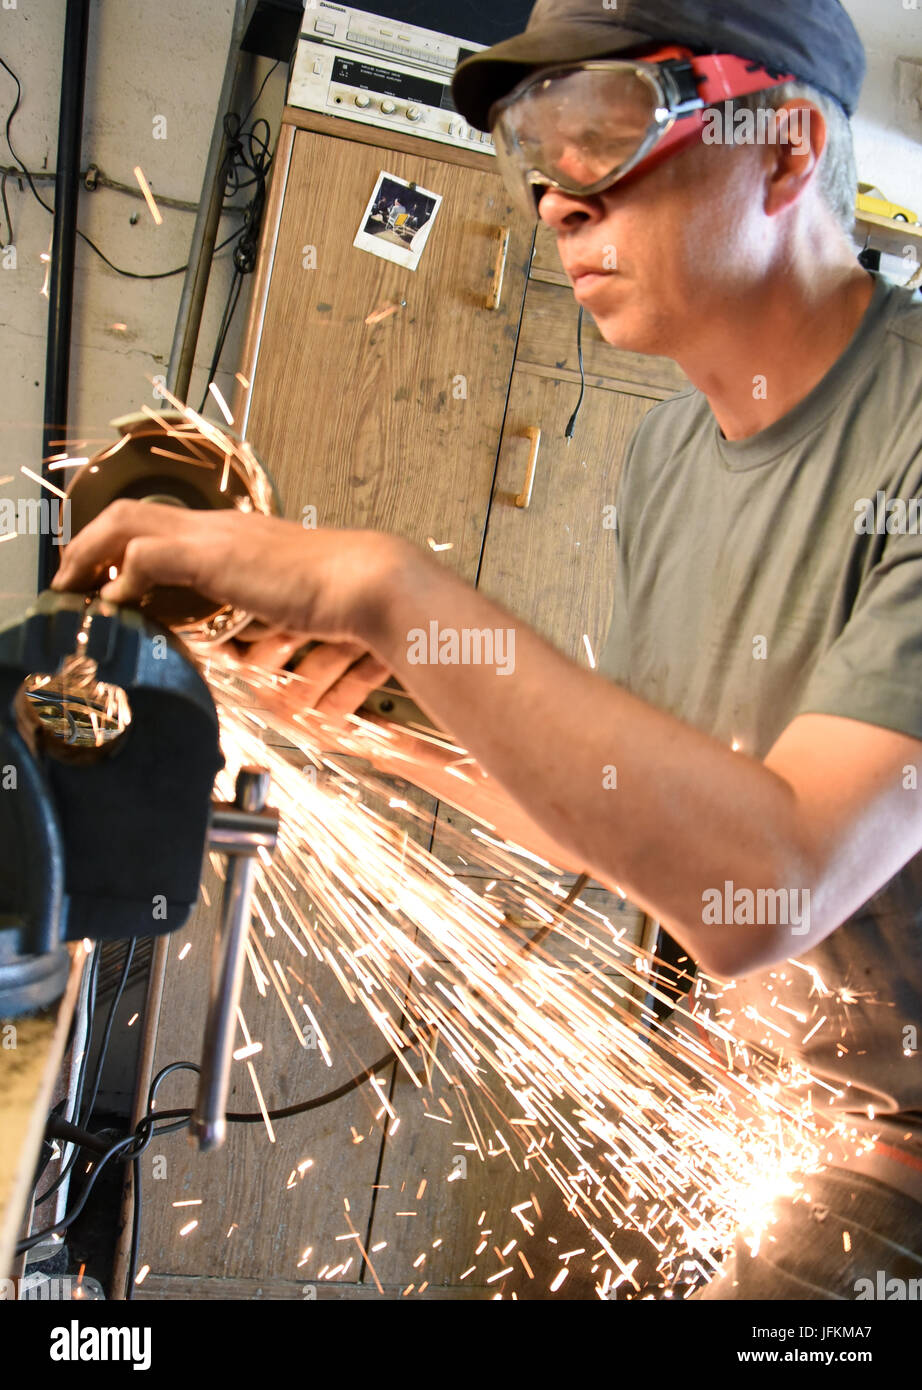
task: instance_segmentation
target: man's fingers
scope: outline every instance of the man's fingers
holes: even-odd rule
[[[353,665],[331,686],[317,703],[317,709],[327,716],[341,716],[352,713],[359,709],[369,694],[390,676],[389,668],[372,655],[367,653]]]
[[[246,646],[245,660],[249,663],[269,669],[281,669],[286,665],[300,648],[304,646],[307,640],[304,634],[284,633],[277,630]]]
[[[355,663],[366,654],[365,649],[356,643],[344,642],[320,643],[305,655],[294,668],[294,673],[302,680],[310,704],[318,708],[328,693]]]
[[[112,504],[75,536],[65,550],[61,565],[52,582],[54,589],[85,589],[93,587],[113,564],[121,571],[124,567],[126,550],[133,538],[168,537],[177,544],[182,533],[188,530],[193,514],[170,506],[122,499]]]
[[[164,537],[136,537],[127,543],[117,577],[104,585],[100,591],[101,598],[117,603],[137,602],[154,587],[161,585],[194,586],[194,553],[187,544],[177,544],[175,540]]]

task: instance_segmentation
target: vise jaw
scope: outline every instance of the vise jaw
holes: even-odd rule
[[[47,1006],[62,994],[68,971],[67,941],[163,934],[183,925],[196,899],[209,832],[213,783],[224,762],[220,749],[218,717],[207,685],[175,637],[134,610],[47,590],[23,618],[0,630],[0,1018]],[[76,654],[96,662],[96,680],[126,692],[131,720],[111,743],[66,758],[38,720],[24,720],[22,687],[30,676],[57,673],[63,661]]]

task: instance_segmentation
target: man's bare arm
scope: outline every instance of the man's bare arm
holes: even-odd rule
[[[117,503],[77,536],[66,553],[59,586],[86,587],[114,562],[120,574],[102,593],[118,602],[137,597],[157,583],[181,583],[246,608],[267,622],[329,640],[358,641],[397,676],[437,726],[448,730],[551,840],[602,882],[621,886],[629,898],[659,919],[706,969],[718,975],[739,975],[801,953],[828,935],[922,848],[922,798],[904,790],[900,770],[919,756],[922,744],[908,736],[846,719],[809,714],[792,722],[764,763],[742,751],[738,753],[563,657],[543,639],[411,545],[374,532],[304,532],[293,523],[228,513],[183,513],[154,505]],[[811,894],[813,908],[807,933],[776,925],[709,925],[703,917],[705,897],[729,881],[739,890]],[[490,631],[514,635],[514,664],[459,663],[419,659],[418,634],[430,632],[430,622],[462,644],[466,633]]]

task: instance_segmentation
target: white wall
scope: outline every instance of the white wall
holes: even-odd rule
[[[922,213],[922,108],[917,103],[922,100],[922,0],[845,0],[843,4],[863,39],[868,59],[868,73],[858,113],[853,123],[860,180],[878,184],[889,199]],[[912,105],[898,101],[897,61],[901,57],[919,62],[918,101]]]

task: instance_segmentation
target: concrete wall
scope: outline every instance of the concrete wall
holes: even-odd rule
[[[110,179],[138,189],[132,170],[139,164],[156,194],[188,202],[188,211],[162,207],[163,225],[156,226],[142,198],[107,189],[81,192],[79,226],[118,266],[142,273],[182,267],[187,257],[223,75],[235,0],[95,0],[91,8],[82,169],[94,162]],[[70,438],[89,441],[85,453],[116,437],[108,428],[109,419],[157,403],[147,378],[166,373],[183,278],[128,280],[111,271],[83,242],[78,242],[71,370]],[[38,471],[41,457],[48,299],[41,296],[53,220],[18,179],[9,176],[6,188],[14,235],[16,266],[0,270],[0,479],[12,475],[16,481],[0,488],[0,497],[35,496],[40,490],[19,472],[22,463]],[[10,132],[16,153],[30,170],[55,170],[65,0],[0,0],[0,53],[22,82],[22,101]],[[38,539],[26,536],[0,543],[0,623],[19,614],[36,591]],[[219,255],[211,283],[190,400],[199,405],[232,272],[229,249]],[[270,79],[257,112],[270,118],[275,139],[285,86],[284,65]],[[15,83],[0,69],[0,131],[15,98]],[[244,293],[223,360],[232,366],[248,303]],[[241,224],[240,216],[224,216],[219,241]],[[46,203],[54,204],[54,185],[36,184]],[[272,64],[258,59],[253,80],[259,83]],[[14,163],[1,134],[0,165]],[[232,371],[217,377],[227,396]],[[242,191],[233,201],[244,204],[250,193]],[[0,242],[9,236],[3,221]]]
[[[233,0],[96,0],[92,9],[82,167],[93,161],[112,179],[133,186],[132,168],[139,163],[157,193],[194,203],[199,196],[233,15]],[[98,442],[109,438],[108,419],[155,401],[146,378],[165,372],[183,277],[154,281],[122,279],[80,243],[77,255],[77,283],[73,339],[70,437]],[[13,223],[17,268],[0,269],[0,479],[12,475],[15,481],[0,488],[0,497],[35,495],[38,489],[19,473],[22,463],[37,469],[40,460],[47,302],[41,295],[52,221],[14,177],[7,179],[7,196]],[[900,101],[897,59],[922,60],[922,0],[845,0],[868,49],[869,74],[855,128],[860,178],[879,184],[889,198],[922,212],[922,122],[909,68],[903,68],[906,96]],[[0,0],[0,52],[23,83],[23,100],[11,131],[16,151],[31,170],[53,170],[56,156],[59,81],[65,0]],[[141,272],[168,269],[186,261],[194,213],[164,208],[164,224],[156,228],[142,200],[112,190],[81,193],[80,226],[120,266]],[[0,543],[0,622],[19,613],[35,591],[37,541],[25,537]],[[213,279],[191,400],[197,406],[230,276],[227,251],[219,259]],[[268,85],[260,110],[271,116],[275,135],[285,79],[279,68]],[[15,95],[14,82],[0,69],[0,110],[4,122]],[[246,308],[244,296],[223,360],[231,367]],[[166,117],[166,139],[155,139],[154,117]],[[0,164],[13,163],[4,141]],[[225,218],[222,237],[238,222]],[[256,76],[259,81],[269,65],[261,61]],[[39,189],[52,202],[52,184]]]

